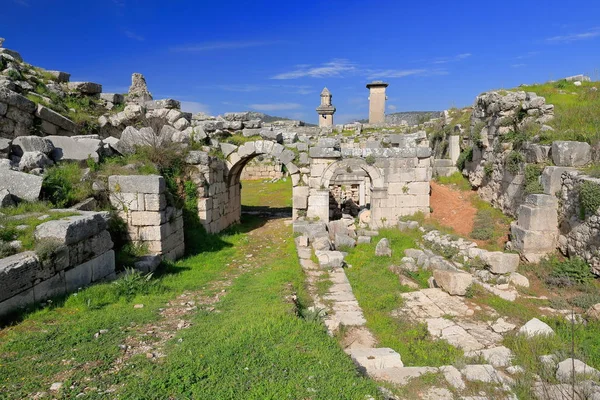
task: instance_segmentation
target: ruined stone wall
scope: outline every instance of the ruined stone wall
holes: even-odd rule
[[[598,211],[586,210],[582,198],[582,186],[586,183],[592,188],[596,188],[600,194],[600,179],[590,177],[576,171],[564,171],[561,175],[559,198],[560,202],[559,211],[559,226],[560,230],[559,243],[559,248],[565,255],[581,257],[587,261],[595,274],[600,275],[600,218]]]
[[[134,175],[130,176],[110,176],[108,181],[111,205],[118,210],[119,216],[127,223],[128,237],[135,245],[146,246],[150,254],[159,255],[168,260],[176,260],[184,255],[185,249],[182,211],[167,204],[166,185],[163,177],[155,175],[139,176]]]
[[[24,136],[33,134],[52,135],[71,136],[76,134],[76,127],[73,122],[50,109],[41,105],[37,105],[32,101],[17,93],[0,87],[0,138],[11,139],[20,136]]]
[[[249,162],[243,169],[240,179],[243,180],[250,180],[281,179],[284,175],[282,168],[282,163],[271,157],[262,158],[264,157],[257,157]]]
[[[94,282],[115,279],[115,257],[112,240],[107,228],[108,213],[82,212],[82,214],[44,223],[38,226],[35,233],[36,242],[47,242],[48,251],[39,255],[32,251],[23,252],[0,260],[0,280],[2,287],[0,294],[0,315],[4,315],[20,308],[58,296],[73,292]]]
[[[533,93],[517,92],[488,92],[477,97],[473,107],[470,131],[470,142],[473,152],[472,162],[467,163],[466,171],[471,185],[476,188],[480,197],[509,215],[516,216],[519,205],[523,203],[526,194],[524,190],[524,158],[516,168],[506,167],[511,163],[511,158],[517,157],[513,152],[523,155],[527,149],[516,148],[512,140],[505,140],[505,136],[518,131],[526,131],[533,136],[532,132],[550,128],[544,125],[554,117],[554,105],[547,105],[544,98]]]

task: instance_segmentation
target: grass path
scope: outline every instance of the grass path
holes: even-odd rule
[[[0,398],[15,399],[46,397],[96,399],[114,398],[133,399],[334,399],[362,399],[379,397],[375,383],[359,375],[334,338],[328,336],[322,324],[305,321],[296,315],[295,294],[301,303],[307,303],[304,274],[297,260],[291,230],[281,219],[265,221],[251,216],[240,227],[218,236],[199,235],[194,243],[199,253],[167,267],[152,279],[122,280],[118,283],[96,285],[62,299],[56,299],[52,306],[32,310],[10,326],[0,330]],[[52,383],[62,383],[61,390],[50,392]]]

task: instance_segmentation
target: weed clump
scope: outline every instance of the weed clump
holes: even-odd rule
[[[479,240],[490,240],[494,235],[494,226],[495,224],[493,214],[489,209],[483,209],[478,211],[475,217],[474,222],[473,229],[470,236],[474,239]]]
[[[600,185],[589,181],[584,181],[579,190],[579,198],[581,207],[586,213],[593,214],[597,214],[600,207]]]
[[[589,265],[582,258],[576,257],[567,259],[563,261],[559,260],[557,256],[552,256],[541,261],[542,267],[551,271],[549,276],[546,279],[546,283],[551,286],[562,287],[570,287],[578,285],[590,285],[594,278]]]

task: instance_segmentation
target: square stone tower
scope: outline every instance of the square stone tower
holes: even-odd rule
[[[332,105],[332,96],[329,90],[325,87],[321,93],[321,101],[320,105],[316,110],[319,115],[319,127],[333,127],[333,115],[337,109]]]
[[[387,99],[385,92],[388,85],[389,84],[382,81],[374,81],[366,85],[369,90],[369,124],[383,124],[385,121],[385,103]]]

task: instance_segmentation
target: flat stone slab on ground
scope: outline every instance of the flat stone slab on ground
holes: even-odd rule
[[[493,366],[488,364],[482,365],[466,365],[461,371],[461,372],[467,381],[474,382],[495,383],[499,383],[500,379],[496,371]]]
[[[404,365],[399,354],[391,348],[372,348],[370,349],[350,349],[349,354],[357,366],[368,373],[375,370],[396,367],[403,367]]]
[[[429,367],[395,367],[393,368],[386,368],[373,371],[370,375],[372,378],[400,385],[406,385],[410,379],[415,378],[427,373],[437,373],[439,368]]]

